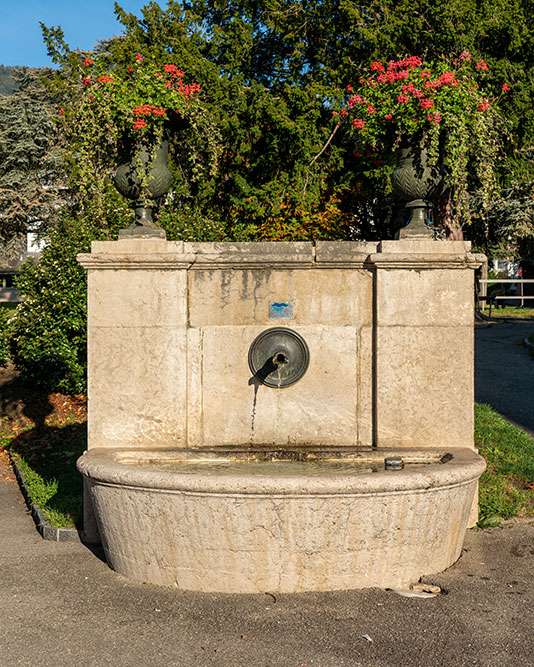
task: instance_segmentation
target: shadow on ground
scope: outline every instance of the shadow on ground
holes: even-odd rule
[[[475,327],[475,399],[478,403],[487,404],[508,420],[534,436],[534,411],[532,407],[534,399],[534,361],[523,343],[523,339],[534,332],[534,321],[508,323],[500,322],[488,327]]]
[[[6,436],[3,440],[14,457],[19,457],[29,465],[35,474],[35,479],[27,480],[28,486],[34,485],[35,493],[41,493],[41,499],[35,498],[42,508],[69,516],[79,530],[82,526],[82,479],[75,466],[76,461],[86,448],[87,438],[87,427],[84,397],[71,397],[51,392],[24,382],[13,366],[0,369],[0,407],[2,418],[0,428]],[[57,483],[57,491],[48,499],[46,490]]]

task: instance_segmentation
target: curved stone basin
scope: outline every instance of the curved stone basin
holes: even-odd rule
[[[79,458],[78,468],[86,478],[108,562],[113,569],[135,580],[196,591],[242,593],[320,591],[371,587],[405,587],[425,575],[444,570],[459,558],[479,475],[485,470],[485,462],[473,449],[452,449],[448,452],[429,450],[376,450],[363,453],[345,448],[323,450],[297,448],[280,451],[263,449],[160,450],[92,449]],[[382,470],[384,457],[401,455],[407,466],[401,471]],[[293,468],[280,475],[279,460],[288,461]],[[261,462],[272,458],[272,471]]]

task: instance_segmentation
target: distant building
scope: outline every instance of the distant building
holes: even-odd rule
[[[41,252],[45,244],[45,240],[39,239],[36,232],[30,230],[25,234],[21,234],[15,237],[6,243],[0,245],[0,302],[8,302],[17,303],[23,300],[14,285],[14,280],[19,271],[21,266],[27,259],[32,258],[36,261],[39,261]]]

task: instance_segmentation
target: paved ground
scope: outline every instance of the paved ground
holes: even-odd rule
[[[465,552],[457,564],[431,580],[448,592],[432,599],[411,599],[378,589],[340,593],[284,595],[275,600],[270,594],[239,596],[185,593],[130,582],[110,570],[100,558],[80,543],[47,543],[38,536],[6,464],[0,464],[0,658],[1,667],[24,666],[83,667],[109,665],[120,667],[202,667],[206,666],[243,667],[439,666],[532,667],[534,652],[534,521],[513,523],[486,531],[468,533]]]
[[[486,403],[511,421],[534,434],[534,361],[521,342],[528,335],[534,333],[534,322],[525,323],[517,321],[511,323],[496,322],[489,327],[480,325],[475,328],[475,400],[480,403]]]
[[[534,660],[534,520],[509,523],[502,527],[468,533],[463,555],[453,567],[430,580],[447,592],[433,599],[409,599],[380,589],[324,594],[230,596],[186,593],[131,583],[110,570],[100,556],[79,543],[60,544],[42,541],[34,527],[8,465],[0,459],[0,667],[25,666],[90,667],[110,664],[117,667],[212,667],[359,667],[426,666],[532,667]],[[528,405],[534,363],[516,343],[529,326],[495,325],[489,329],[477,329],[477,400],[487,402],[527,428],[534,426]]]

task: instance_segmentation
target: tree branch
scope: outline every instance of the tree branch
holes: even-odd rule
[[[342,123],[338,121],[338,122],[334,128],[328,139],[318,154],[310,161],[309,166],[311,166],[323,153],[331,142],[335,134],[339,128],[341,124]]]

